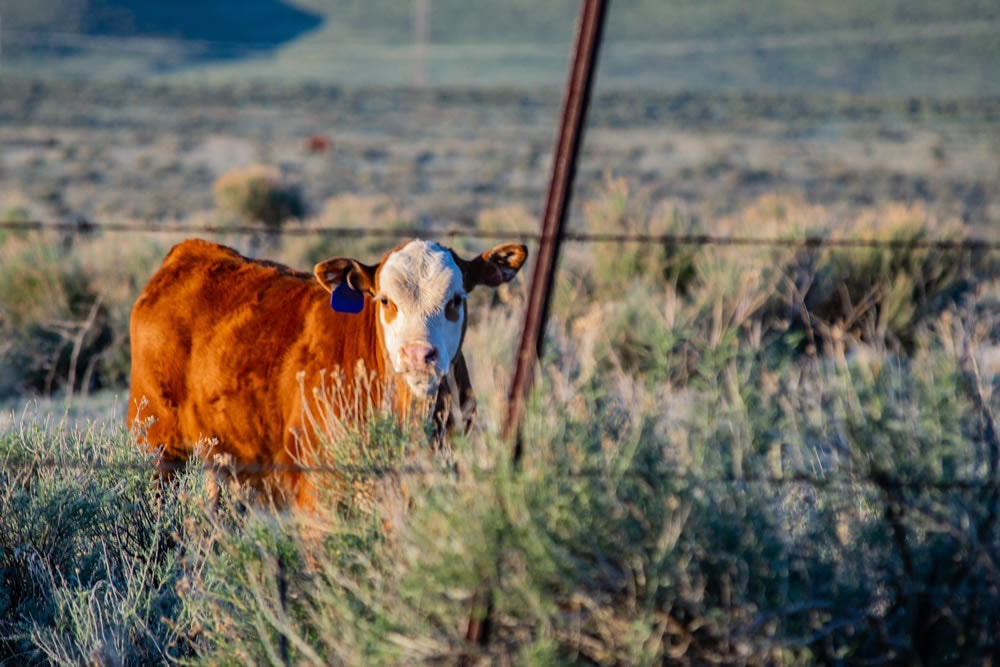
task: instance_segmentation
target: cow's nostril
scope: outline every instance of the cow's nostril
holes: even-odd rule
[[[417,368],[433,364],[438,358],[438,352],[437,348],[431,345],[423,343],[417,343],[404,346],[401,351],[403,360],[406,364]]]

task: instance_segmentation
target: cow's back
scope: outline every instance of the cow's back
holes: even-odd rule
[[[299,371],[304,372],[305,384],[315,384],[321,372],[350,371],[356,360],[369,357],[368,345],[373,336],[365,332],[367,317],[335,314],[326,303],[326,292],[310,275],[268,262],[248,260],[231,249],[197,239],[181,243],[172,250],[135,303],[131,319],[132,381],[128,421],[153,419],[139,434],[149,449],[162,448],[161,471],[186,460],[195,444],[207,438],[216,439],[218,450],[231,454],[241,464],[269,466],[291,463],[293,432],[302,428]]]

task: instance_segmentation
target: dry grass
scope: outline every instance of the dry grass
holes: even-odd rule
[[[791,347],[815,353],[834,339],[848,348],[864,344],[890,350],[911,348],[918,330],[989,282],[997,262],[984,253],[876,248],[824,248],[812,250],[778,246],[723,247],[667,246],[652,244],[595,245],[569,244],[557,281],[554,314],[579,338],[577,347],[566,353],[580,359],[582,374],[601,370],[593,355],[616,367],[645,375],[652,368],[664,370],[655,360],[669,350],[688,349],[691,364],[705,353],[732,345],[732,335],[757,345],[784,338]],[[10,237],[0,249],[6,258],[1,276],[3,324],[15,339],[36,327],[75,323],[72,332],[64,327],[36,362],[29,363],[36,391],[63,386],[69,371],[98,378],[98,386],[120,386],[127,378],[127,321],[132,302],[169,247],[186,234],[146,236],[123,245],[115,235]],[[588,229],[648,233],[699,233],[707,227],[720,234],[791,238],[823,233],[832,238],[886,239],[900,242],[963,238],[969,231],[959,222],[914,205],[888,205],[848,214],[793,197],[766,195],[735,212],[708,221],[681,212],[673,202],[653,200],[650,192],[619,179],[608,179],[602,192],[584,203],[584,221]],[[260,240],[227,234],[216,238],[249,255],[262,254],[306,271],[325,258],[342,255],[373,262],[399,240],[391,236],[307,235],[284,236],[277,247],[260,250]],[[346,195],[330,198],[320,212],[301,223],[311,230],[342,226],[388,230],[416,226],[415,213],[389,197]],[[516,206],[480,211],[481,230],[500,234],[529,228],[535,222],[526,210]],[[89,323],[95,307],[100,321],[82,367],[70,363],[76,332]],[[491,295],[488,304],[510,308],[523,300],[522,287],[513,286]],[[684,383],[690,378],[690,363],[659,378]],[[455,248],[466,253],[480,251],[485,241],[457,240]],[[473,309],[473,323],[492,319],[492,309]],[[510,340],[517,338],[516,325],[501,327]],[[14,369],[7,392],[22,381]],[[210,212],[190,220],[211,222]]]
[[[389,198],[382,196],[341,195],[327,199],[319,213],[302,221],[306,227],[312,229],[338,228],[390,230],[401,227],[411,227],[414,214]],[[401,240],[389,234],[368,236],[362,235],[342,236],[332,233],[328,235],[308,235],[284,237],[277,253],[280,260],[292,266],[311,269],[314,264],[334,256],[347,256],[371,263],[381,258],[384,253],[396,245]]]
[[[284,177],[278,168],[259,164],[252,164],[247,166],[228,170],[219,175],[212,187],[217,207],[226,214],[254,223],[261,223],[276,231],[288,220],[304,218],[305,204],[298,186]]]
[[[63,663],[165,660],[374,664],[453,663],[465,655],[484,664],[748,662],[796,664],[909,657],[937,663],[976,662],[996,643],[996,630],[983,621],[1000,614],[994,572],[999,555],[996,498],[987,488],[946,485],[953,480],[988,481],[996,450],[985,425],[993,422],[992,376],[979,377],[968,360],[985,359],[998,337],[962,280],[983,285],[987,279],[946,255],[822,249],[809,258],[783,248],[700,248],[684,261],[692,273],[684,284],[660,262],[683,256],[658,247],[606,258],[615,248],[587,245],[568,252],[543,363],[524,427],[525,456],[517,469],[509,463],[509,444],[498,439],[523,308],[524,280],[515,283],[503,304],[473,292],[465,348],[479,403],[477,429],[433,451],[423,430],[380,415],[360,427],[331,422],[318,462],[342,468],[321,478],[325,509],[316,516],[295,518],[256,507],[243,488],[222,488],[214,502],[203,472],[193,469],[162,497],[151,484],[150,463],[120,428],[91,434],[33,426],[30,419],[3,422],[0,439],[0,659]],[[175,237],[158,235],[123,245],[118,237],[82,236],[66,251],[57,236],[3,242],[0,286],[13,292],[1,302],[25,326],[103,306],[116,355],[123,353],[127,309]],[[884,207],[846,219],[799,199],[769,196],[710,224],[782,236],[820,229],[917,239],[943,228],[935,216],[917,207]],[[890,326],[810,351],[801,342],[802,313],[792,306],[857,288],[872,294],[902,282],[928,299],[913,299],[903,323],[913,342],[893,351]],[[642,229],[698,228],[693,220],[666,215],[638,189],[614,180],[585,210],[593,230],[612,221]],[[302,224],[395,225],[412,215],[388,199],[344,197]],[[367,241],[287,237],[274,256],[306,270],[321,252],[375,259],[380,251]],[[493,590],[493,640],[483,652],[464,643],[464,626],[479,592]],[[529,223],[529,215],[516,208],[481,214],[500,231]],[[222,237],[246,252],[251,242]],[[942,483],[923,486],[904,483],[925,478]],[[74,311],[70,293],[87,295]],[[877,313],[899,303],[885,296]],[[941,574],[960,585],[941,587]]]

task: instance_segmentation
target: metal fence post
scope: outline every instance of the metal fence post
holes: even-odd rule
[[[539,244],[513,379],[511,385],[503,434],[505,440],[515,439],[514,459],[519,461],[521,453],[520,425],[526,399],[530,391],[536,362],[541,356],[552,291],[552,281],[563,237],[563,230],[569,209],[579,150],[582,140],[607,7],[607,0],[582,0],[573,58],[564,99],[561,125],[557,140]]]
[[[542,351],[544,330],[548,317],[553,277],[562,240],[562,232],[569,209],[579,150],[582,139],[607,7],[607,0],[582,0],[573,57],[564,98],[562,118],[556,145],[542,228],[516,364],[503,431],[505,441],[515,440],[513,456],[516,463],[521,455],[520,425],[525,402],[530,391],[534,369]],[[493,600],[492,592],[488,587],[475,595],[466,631],[466,640],[481,646],[488,642],[492,622]]]

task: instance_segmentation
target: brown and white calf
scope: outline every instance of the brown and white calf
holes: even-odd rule
[[[343,256],[323,261],[309,275],[270,261],[250,259],[225,246],[195,239],[175,245],[138,298],[130,322],[132,372],[128,417],[144,447],[159,453],[158,469],[166,477],[197,453],[206,455],[197,445],[209,440],[211,456],[227,455],[246,482],[269,487],[276,502],[309,509],[315,505],[315,488],[297,465],[310,459],[317,437],[313,414],[332,410],[334,419],[364,419],[364,405],[405,414],[416,407],[445,425],[452,396],[464,403],[474,400],[461,347],[467,327],[467,293],[479,285],[494,287],[513,279],[528,255],[523,245],[502,244],[468,261],[439,244],[415,239],[398,245],[373,266]]]

